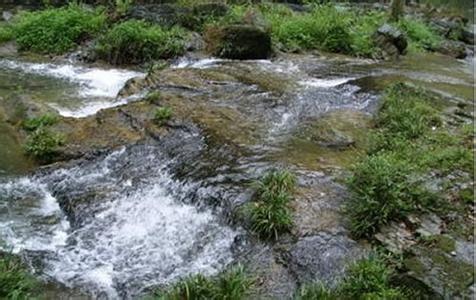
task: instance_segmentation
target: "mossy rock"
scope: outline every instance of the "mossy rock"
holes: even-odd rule
[[[269,33],[260,28],[249,25],[230,25],[228,26],[220,27],[214,26],[208,27],[205,32],[205,40],[207,44],[207,51],[211,54],[222,58],[237,59],[267,59],[272,53],[271,37]]]

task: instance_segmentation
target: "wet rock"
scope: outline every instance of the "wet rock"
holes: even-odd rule
[[[188,51],[200,51],[205,49],[205,42],[203,38],[199,33],[194,32],[188,35],[188,39],[186,41],[185,47],[187,50]]]
[[[231,26],[219,27],[209,27],[205,33],[205,38],[207,45],[207,51],[211,54],[222,58],[239,59],[263,59],[268,58],[271,54],[271,38],[269,33],[257,27],[248,25],[229,25]]]
[[[320,281],[334,286],[344,274],[346,266],[350,263],[362,257],[364,252],[358,244],[343,234],[331,234],[326,232],[322,232],[314,236],[311,236],[300,239],[289,251],[289,267],[296,276],[300,283],[307,282]]]
[[[476,44],[475,43],[475,33],[470,30],[466,28],[465,27],[462,31],[461,38],[460,40],[467,44],[472,45]]]
[[[374,40],[377,45],[381,50],[385,58],[395,58],[400,55],[405,54],[406,49],[408,45],[407,38],[401,31],[394,27],[388,24],[383,24],[377,31],[373,36]]]
[[[3,115],[3,119],[7,122],[13,125],[18,125],[24,120],[28,118],[38,117],[47,114],[55,115],[58,113],[53,109],[45,104],[41,104],[41,102],[35,101],[29,97],[24,95],[10,95],[0,101],[0,116]]]
[[[438,52],[458,59],[462,59],[466,57],[467,53],[465,44],[462,42],[448,40],[444,40],[435,50]]]
[[[180,21],[183,26],[192,30],[201,30],[204,23],[210,19],[214,19],[225,16],[229,12],[229,7],[222,3],[211,2],[209,3],[201,3],[194,5],[191,9],[180,16]]]

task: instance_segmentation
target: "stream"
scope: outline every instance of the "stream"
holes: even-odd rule
[[[253,133],[258,138],[240,144],[246,150],[242,156],[216,167],[210,176],[176,176],[181,157],[174,156],[155,144],[141,144],[124,146],[93,157],[31,172],[33,165],[21,152],[7,125],[0,123],[0,245],[3,250],[21,254],[44,280],[56,282],[70,288],[78,289],[95,298],[116,299],[133,299],[154,287],[172,282],[185,276],[198,273],[214,275],[235,261],[243,249],[244,230],[231,222],[227,214],[227,201],[211,206],[215,186],[223,182],[246,181],[255,178],[265,169],[285,160],[300,174],[300,179],[319,177],[329,181],[333,180],[315,159],[316,155],[345,157],[350,162],[355,159],[355,152],[321,149],[299,150],[304,145],[291,142],[306,120],[314,120],[334,111],[355,111],[369,117],[378,104],[379,95],[388,83],[400,80],[422,85],[442,94],[463,101],[472,101],[474,85],[474,59],[453,60],[434,54],[419,54],[403,58],[399,64],[345,58],[337,56],[321,57],[294,55],[280,57],[275,60],[237,62],[213,59],[197,59],[183,58],[172,65],[170,69],[185,70],[246,70],[276,74],[292,85],[282,95],[260,90],[253,83],[219,85],[212,91],[193,92],[195,97],[208,97],[211,108],[235,107],[245,116],[243,123],[257,124]],[[146,76],[139,71],[84,66],[70,62],[37,62],[19,58],[0,59],[0,98],[25,96],[47,105],[64,117],[83,118],[96,114],[101,110],[140,100],[147,91],[125,97],[115,97],[128,79]],[[196,148],[204,142],[201,133],[188,133]],[[228,196],[231,202],[240,202],[244,192],[239,191]],[[347,255],[347,247],[356,247],[346,242],[336,242],[341,252]],[[191,91],[170,88],[170,92],[189,97]],[[184,138],[181,148],[187,152],[187,142]],[[69,203],[80,203],[70,209]],[[313,157],[314,162],[308,163],[308,157]],[[201,166],[189,173],[199,172]],[[336,160],[329,159],[331,167]]]

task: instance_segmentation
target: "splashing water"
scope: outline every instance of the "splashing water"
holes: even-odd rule
[[[137,146],[133,149],[117,151],[106,157],[71,168],[57,170],[49,174],[0,183],[0,210],[6,211],[0,215],[0,238],[16,252],[23,250],[43,251],[44,274],[70,287],[78,287],[96,296],[105,295],[111,299],[136,297],[149,287],[169,282],[193,273],[213,274],[219,271],[233,260],[231,248],[237,232],[223,224],[210,210],[183,203],[191,187],[173,180],[153,147]],[[74,212],[66,217],[58,204],[75,206]]]
[[[136,98],[116,99],[118,92],[124,85],[126,81],[134,77],[143,76],[144,74],[135,71],[116,69],[105,69],[81,67],[70,64],[34,63],[2,59],[0,62],[0,69],[19,71],[23,73],[32,74],[64,80],[78,87],[76,96],[80,98],[82,105],[77,105],[61,103],[52,103],[51,106],[56,109],[62,115],[70,117],[83,117],[94,114],[101,109],[117,106],[125,103]]]

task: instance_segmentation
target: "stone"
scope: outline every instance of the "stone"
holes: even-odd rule
[[[211,54],[222,58],[237,59],[265,59],[269,57],[272,51],[271,44],[271,37],[269,33],[257,27],[249,25],[228,25],[230,26],[218,27],[209,27],[205,33],[205,40],[207,44],[206,49]]]
[[[377,31],[374,35],[373,38],[375,42],[382,51],[385,58],[396,58],[400,55],[405,54],[408,43],[407,38],[401,31],[389,24],[383,24]]]
[[[439,53],[450,56],[454,58],[461,59],[465,58],[467,54],[465,45],[463,42],[447,40],[443,42],[435,49]]]
[[[416,244],[416,242],[412,233],[403,223],[392,222],[382,228],[374,237],[378,241],[384,245],[387,250],[395,254],[400,254],[404,253],[407,249]]]
[[[321,232],[316,235],[302,238],[289,250],[289,267],[297,277],[300,283],[307,282],[319,281],[332,286],[336,285],[343,276],[347,265],[362,257],[364,253],[363,249],[354,241],[349,238],[344,234],[332,234],[325,232]]]
[[[128,18],[143,20],[162,26],[170,27],[180,23],[183,16],[191,11],[187,8],[181,7],[177,5],[166,3],[161,4],[153,4],[135,5],[130,8],[127,14]]]

